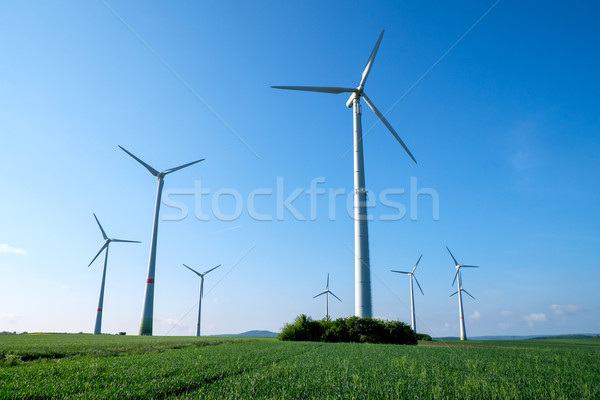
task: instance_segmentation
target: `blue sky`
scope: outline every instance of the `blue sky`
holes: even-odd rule
[[[252,329],[278,330],[301,312],[320,319],[324,314],[324,299],[311,297],[324,290],[327,272],[331,275],[331,290],[344,301],[329,304],[332,317],[351,316],[354,308],[353,222],[346,212],[346,198],[352,190],[352,113],[345,106],[346,96],[272,90],[271,85],[357,86],[369,53],[382,29],[386,32],[365,89],[418,159],[416,166],[367,107],[363,107],[366,182],[373,204],[369,226],[374,316],[410,322],[408,278],[390,273],[389,269],[409,269],[423,253],[417,276],[426,296],[416,295],[418,330],[436,336],[458,335],[457,299],[452,294],[453,262],[444,248],[448,245],[460,262],[482,266],[464,273],[464,287],[478,299],[464,299],[469,336],[599,332],[600,230],[599,193],[600,111],[600,56],[597,51],[599,6],[589,2],[501,2],[382,2],[372,5],[355,2],[202,2],[3,2],[0,6],[0,114],[2,187],[0,210],[0,330],[92,332],[99,290],[102,262],[86,267],[103,243],[92,215],[94,211],[111,237],[143,241],[139,245],[111,244],[105,296],[103,331],[138,333],[157,180],[116,146],[121,145],[161,171],[202,157],[207,160],[166,177],[157,262],[154,334],[187,335],[194,332],[199,281],[182,263],[202,271],[221,263],[223,267],[206,276],[202,334],[234,333]],[[429,195],[414,197],[419,189],[435,193],[440,206]],[[325,193],[310,199],[311,182]],[[282,205],[287,198],[296,212]]]

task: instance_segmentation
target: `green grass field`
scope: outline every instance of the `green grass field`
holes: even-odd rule
[[[188,399],[257,398],[329,399],[356,398],[446,399],[450,398],[493,399],[600,399],[600,346],[593,340],[451,342],[414,346],[288,342],[282,342],[272,339],[231,339],[180,337],[151,337],[72,335],[20,335],[16,336],[0,336],[0,398],[184,398]]]

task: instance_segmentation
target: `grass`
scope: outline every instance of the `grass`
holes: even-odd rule
[[[0,336],[0,361],[5,359],[18,357],[23,361],[30,361],[38,359],[56,359],[75,356],[112,356],[133,353],[158,352],[193,347],[200,347],[230,342],[228,339],[210,339],[191,337],[150,337],[102,335],[96,336],[81,334],[34,334],[30,335],[6,335]]]
[[[579,399],[600,398],[600,348],[594,340],[449,342],[444,344],[407,346],[334,343],[281,342],[273,339],[231,339],[180,337],[151,337],[72,335],[23,336],[0,336],[0,398],[183,398],[187,399],[254,398],[298,398],[341,399],[360,398],[441,399],[445,398],[528,399],[532,398]]]

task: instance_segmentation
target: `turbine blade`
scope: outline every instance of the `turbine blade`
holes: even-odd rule
[[[331,87],[323,87],[301,86],[271,86],[271,88],[279,89],[292,90],[305,91],[314,92],[329,93],[333,94],[348,93],[356,92],[355,88]]]
[[[182,265],[190,270],[199,276],[203,277],[202,276],[202,275],[193,269],[184,264],[182,264]]]
[[[166,175],[176,171],[187,167],[197,163],[206,160],[204,159],[200,159],[177,167],[166,170],[163,173]]]
[[[143,161],[121,146],[119,145],[120,148],[137,161],[145,167],[152,175],[157,176],[159,175],[159,172]]]
[[[329,292],[330,291],[325,291],[317,295],[313,296],[313,298],[319,297],[320,296]]]
[[[422,294],[423,296],[424,294],[424,293],[417,279],[414,275],[412,275],[412,279],[413,277]]]
[[[455,264],[455,266],[459,266],[459,265],[455,258],[447,246],[446,247],[453,260]]]
[[[460,289],[468,295],[475,300],[475,297],[474,297],[468,292],[464,289]]]
[[[139,241],[127,240],[115,239],[111,239],[112,242],[116,242],[129,243],[142,243]]]
[[[451,297],[457,294],[459,292],[457,291],[455,292],[448,297]]]
[[[216,269],[222,265],[220,264],[215,267],[209,270],[204,272],[203,274],[202,272],[202,276],[203,276]]]
[[[409,272],[401,271],[393,270],[389,270],[392,272],[404,274],[408,274],[408,275],[412,274]]]
[[[330,290],[329,293],[341,302],[343,301],[332,292]]]
[[[422,257],[422,255],[421,255],[415,265],[412,271],[413,274],[416,269]]]
[[[453,286],[455,282],[459,272],[457,271],[459,270],[457,270],[455,275],[451,286]]]
[[[329,287],[329,272],[327,275],[327,282],[326,289],[330,288]]]
[[[95,219],[102,233],[104,239],[107,240],[108,238],[96,215],[93,213]]]
[[[359,87],[362,88],[366,82],[374,61],[376,55],[382,39],[384,33],[383,29],[368,59],[365,67],[362,74],[362,78]]]
[[[393,135],[396,139],[402,146],[414,162],[417,163],[416,159],[414,157],[408,148],[383,115],[375,106],[364,92],[361,94],[365,101],[377,116]]]
[[[460,267],[473,268],[479,268],[479,266],[462,265],[461,265]]]
[[[102,252],[104,249],[108,247],[109,243],[110,242],[105,242],[104,244],[96,255],[88,265],[88,268],[93,263]]]

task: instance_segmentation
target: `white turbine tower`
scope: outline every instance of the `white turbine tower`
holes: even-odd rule
[[[200,338],[201,320],[201,307],[203,295],[203,288],[204,276],[210,272],[221,266],[222,265],[219,265],[211,269],[204,272],[205,273],[200,273],[191,268],[184,264],[182,265],[187,268],[193,272],[200,277],[200,290],[198,310],[197,327],[196,332],[196,336]]]
[[[417,261],[411,272],[391,270],[391,272],[399,273],[408,275],[410,279],[411,306],[411,314],[412,328],[415,333],[417,333],[416,328],[415,308],[414,305],[413,283],[413,279],[417,284],[422,294],[424,294],[420,285],[415,275],[414,274],[417,267],[422,257],[422,254]]]
[[[345,93],[351,93],[350,97],[346,104],[348,108],[353,108],[354,117],[353,121],[354,175],[354,210],[355,232],[355,315],[359,317],[372,317],[372,307],[367,217],[366,196],[363,153],[360,99],[363,98],[367,104],[402,146],[415,163],[417,162],[407,147],[383,115],[375,106],[364,91],[364,86],[371,69],[384,32],[382,31],[368,59],[359,84],[357,88],[333,87],[294,86],[272,86],[272,88],[336,94]]]
[[[94,331],[94,334],[98,335],[101,334],[101,329],[103,306],[104,293],[106,272],[107,268],[107,263],[109,246],[111,242],[132,243],[140,243],[142,242],[129,240],[115,239],[109,238],[106,234],[98,219],[95,214],[93,214],[96,221],[101,231],[103,237],[105,241],[104,244],[96,255],[93,259],[89,264],[88,267],[95,261],[102,252],[102,251],[106,250],[101,284],[100,295],[97,309],[97,313]]]
[[[462,287],[462,282],[461,277],[460,268],[480,268],[477,266],[463,265],[458,263],[448,247],[446,247],[452,258],[455,264],[456,272],[452,283],[452,287],[457,279],[458,281],[458,290],[454,293],[450,295],[450,297],[454,295],[458,294],[459,304],[459,313],[460,321],[459,319],[460,327],[460,340],[467,340],[464,318],[463,308],[462,301],[462,293],[463,291],[468,295],[474,299],[476,299]]]
[[[169,174],[204,160],[204,159],[197,160],[180,166],[159,172],[143,161],[122,147],[118,146],[125,152],[141,164],[154,176],[158,179],[158,184],[155,207],[154,218],[149,261],[144,300],[139,333],[141,335],[152,335],[153,325],[154,284],[155,282],[155,272],[157,241],[159,217],[159,213],[162,191],[164,183],[164,177]]]
[[[326,319],[329,320],[328,307],[328,295],[330,294],[340,301],[341,302],[342,302],[333,292],[329,290],[329,274],[327,274],[327,281],[326,290],[323,292],[317,295],[313,296],[313,298],[316,298],[324,294],[325,294],[326,298]]]

